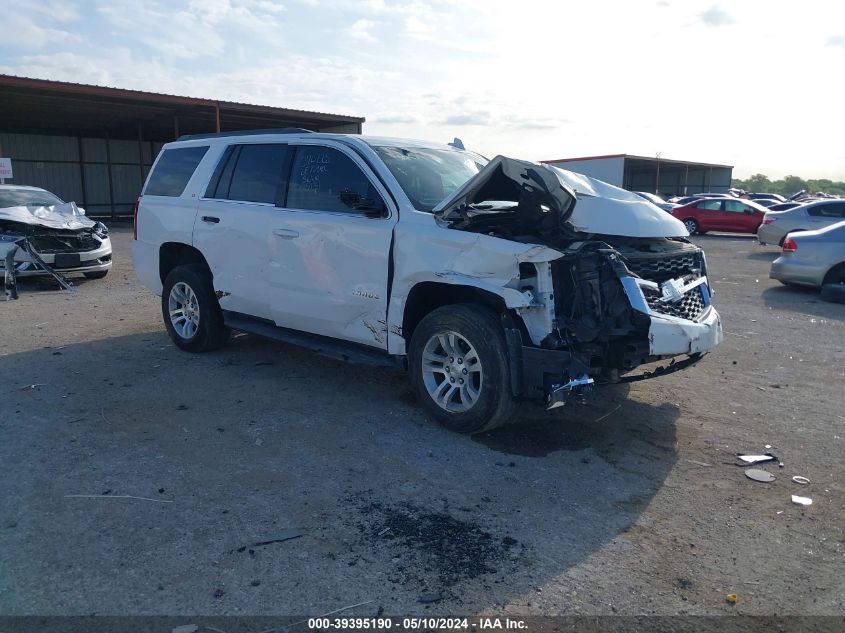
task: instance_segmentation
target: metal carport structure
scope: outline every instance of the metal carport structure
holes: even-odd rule
[[[10,183],[39,186],[54,192],[65,200],[74,200],[92,216],[111,217],[129,215],[154,158],[163,144],[185,134],[264,128],[298,127],[318,131],[361,134],[365,119],[360,117],[172,95],[6,75],[0,75],[0,156],[11,157],[15,176]]]

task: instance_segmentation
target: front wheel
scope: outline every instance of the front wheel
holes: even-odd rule
[[[424,407],[439,423],[451,430],[463,433],[475,433],[485,431],[508,423],[516,416],[518,405],[511,392],[509,359],[502,329],[495,314],[486,307],[472,304],[458,304],[441,307],[431,312],[417,326],[411,338],[409,352],[409,369],[412,385]]]
[[[204,352],[219,348],[228,340],[230,330],[224,326],[222,313],[214,293],[211,275],[204,266],[196,264],[176,266],[168,275],[163,286],[161,307],[165,326],[173,342],[181,349],[193,352]]]

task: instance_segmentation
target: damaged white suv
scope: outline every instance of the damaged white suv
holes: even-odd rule
[[[719,315],[712,306],[703,251],[689,242],[683,224],[638,196],[602,182],[542,164],[497,157],[491,161],[459,147],[404,140],[280,130],[193,136],[163,146],[137,205],[133,258],[140,281],[162,297],[163,319],[170,336],[179,348],[199,352],[222,346],[231,328],[307,346],[334,357],[380,363],[405,363],[420,401],[437,420],[452,430],[477,433],[514,419],[520,399],[542,399],[552,408],[591,383],[631,381],[680,369],[697,361],[723,339]],[[650,371],[633,372],[639,365],[666,361]]]

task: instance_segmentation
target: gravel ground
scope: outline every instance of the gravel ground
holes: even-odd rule
[[[0,615],[80,615],[315,615],[361,603],[347,615],[406,614],[845,614],[843,448],[845,444],[845,306],[820,302],[817,292],[784,288],[766,276],[776,249],[760,247],[749,237],[705,236],[694,240],[705,248],[726,335],[725,343],[690,371],[594,393],[585,404],[573,403],[556,416],[528,407],[522,424],[472,438],[449,433],[425,419],[401,374],[347,365],[295,348],[240,335],[219,352],[190,356],[171,345],[161,322],[158,299],[137,285],[128,255],[131,231],[115,230],[116,266],[104,281],[78,280],[78,294],[58,293],[50,281],[21,282],[21,300],[0,305]],[[736,452],[765,452],[766,444],[785,464],[763,466],[778,478],[769,484],[748,480],[735,462]],[[808,509],[790,503],[791,493],[814,498]],[[805,487],[791,482],[793,474],[811,479]]]

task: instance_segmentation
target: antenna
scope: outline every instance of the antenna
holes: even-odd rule
[[[465,147],[462,141],[457,137],[455,137],[453,141],[451,143],[447,144],[460,150],[465,150]]]

